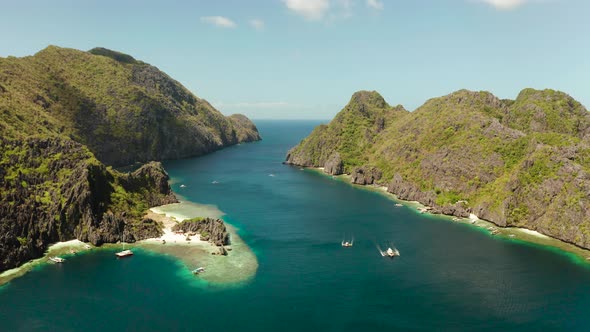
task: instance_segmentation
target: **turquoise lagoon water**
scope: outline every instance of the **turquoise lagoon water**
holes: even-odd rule
[[[279,331],[472,330],[508,331],[590,330],[590,269],[555,251],[494,238],[469,226],[418,214],[406,207],[395,207],[391,200],[375,192],[357,188],[315,172],[281,164],[288,149],[309,133],[318,122],[298,122],[258,121],[258,126],[264,138],[261,142],[236,146],[199,158],[166,162],[174,190],[190,201],[214,205],[226,214],[225,219],[237,227],[241,236],[257,255],[259,265],[256,275],[244,282],[230,287],[199,282],[176,259],[140,250],[130,259],[116,260],[108,249],[70,258],[64,265],[44,265],[0,288],[0,331],[52,330],[73,331],[136,330],[141,331],[185,330],[220,331]],[[390,243],[399,248],[402,257],[392,260],[381,257],[376,248]],[[343,233],[355,236],[355,247],[346,249],[340,246]]]

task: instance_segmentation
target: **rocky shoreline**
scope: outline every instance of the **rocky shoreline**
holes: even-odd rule
[[[146,217],[154,220],[164,226],[163,233],[159,236],[142,240],[141,242],[162,244],[171,246],[180,245],[198,245],[213,255],[220,255],[227,256],[232,249],[230,240],[231,236],[224,222],[220,218],[202,217],[198,217],[190,219],[178,220],[172,216],[157,213],[152,210],[148,210]]]
[[[72,141],[57,139],[30,139],[22,142],[15,142],[2,145],[0,151],[13,157],[4,160],[2,169],[8,172],[0,180],[2,191],[0,198],[0,271],[10,269],[43,255],[49,244],[76,239],[96,245],[121,241],[131,242],[159,235],[162,227],[149,218],[143,218],[141,211],[148,207],[172,203],[177,201],[168,184],[168,175],[159,162],[147,163],[134,172],[123,174],[106,167],[91,156],[83,145]]]
[[[0,58],[0,109],[4,110],[0,115],[0,259],[0,272],[11,269],[43,255],[49,244],[77,239],[97,246],[121,241],[134,242],[162,235],[162,226],[152,219],[144,217],[144,210],[177,201],[168,184],[168,175],[158,161],[204,155],[228,146],[261,139],[256,126],[244,115],[225,116],[206,101],[194,95],[178,82],[156,68],[125,54],[102,48],[96,48],[88,52],[50,46],[32,56]],[[131,173],[122,173],[112,168],[137,163],[144,165]]]
[[[147,216],[165,225],[163,236],[139,241],[136,245],[151,251],[176,257],[184,264],[186,276],[190,281],[195,279],[190,271],[198,267],[206,267],[206,272],[200,275],[196,280],[223,286],[235,285],[250,279],[256,274],[258,263],[256,256],[249,247],[241,238],[235,228],[221,219],[223,213],[214,206],[183,201],[179,203],[171,204],[150,209]],[[174,232],[173,227],[186,230],[186,232]],[[198,220],[198,226],[192,225],[191,220]],[[208,236],[198,233],[206,231]],[[191,230],[197,234],[190,236]],[[191,241],[186,241],[188,236]],[[165,239],[166,243],[161,242]]]
[[[359,91],[352,96],[349,103],[326,125],[320,125],[286,154],[286,164],[308,167],[322,167],[329,175],[349,174],[353,184],[385,186],[389,192],[404,200],[417,201],[431,208],[429,212],[465,218],[472,213],[501,227],[518,227],[530,229],[582,248],[590,249],[590,159],[586,158],[590,150],[590,113],[576,100],[561,91],[523,89],[514,100],[500,99],[488,92],[462,90],[431,99],[411,113],[398,106],[389,106],[376,91]]]
[[[420,198],[420,195],[407,194],[403,196],[398,195],[396,192],[392,191],[392,187],[377,183],[364,183],[355,178],[352,174],[341,173],[337,174],[330,173],[326,167],[317,167],[294,165],[285,162],[284,164],[292,166],[301,167],[328,176],[335,177],[348,184],[353,185],[357,185],[364,189],[375,191],[390,197],[398,204],[410,207],[417,213],[428,215],[437,216],[447,219],[453,222],[459,222],[488,231],[489,234],[498,236],[511,241],[520,241],[548,247],[553,247],[575,256],[577,262],[582,262],[585,264],[590,264],[590,249],[579,246],[574,243],[557,238],[525,227],[507,226],[499,225],[493,221],[483,218],[467,209],[456,210],[454,209],[444,209],[439,206],[433,206],[417,199],[411,199],[410,197]],[[410,190],[409,193],[414,192]]]
[[[184,201],[183,202],[158,206],[146,211],[143,219],[150,219],[155,223],[162,226],[161,232],[154,237],[139,239],[125,243],[128,249],[140,248],[161,254],[173,256],[183,262],[188,273],[193,269],[199,266],[207,267],[207,273],[200,275],[200,280],[225,285],[235,284],[246,280],[254,276],[258,267],[258,263],[255,255],[239,236],[234,228],[224,222],[220,218],[223,213],[216,209],[208,206]],[[106,243],[99,247],[91,246],[89,250],[84,242],[75,239],[51,244],[41,257],[30,260],[19,266],[0,273],[0,286],[31,271],[36,266],[50,263],[49,257],[58,256],[73,260],[77,255],[71,252],[90,253],[97,250],[120,250],[122,243]],[[187,233],[174,232],[173,228],[183,224],[183,220],[192,220],[182,214],[190,210],[194,214],[202,213],[208,217],[194,219],[203,220],[194,232],[207,229],[210,237],[204,238],[198,233],[190,235],[192,227],[187,227]],[[169,211],[175,208],[181,213],[163,212],[162,209]]]

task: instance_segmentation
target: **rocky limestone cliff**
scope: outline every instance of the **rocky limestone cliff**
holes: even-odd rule
[[[67,136],[87,146],[99,160],[108,165],[121,166],[154,160],[174,159],[202,155],[230,145],[259,140],[260,136],[254,124],[246,116],[237,115],[226,117],[204,100],[197,97],[179,83],[155,67],[118,52],[100,48],[93,49],[88,52],[50,46],[33,56],[20,58],[0,58],[0,82],[3,91],[0,95],[0,107],[3,111],[4,132],[7,137],[20,137],[45,133]]]
[[[201,235],[200,236],[201,240],[208,241],[217,246],[230,245],[230,235],[224,223],[221,219],[205,218],[195,218],[193,219],[185,220],[176,225],[171,229],[174,231],[182,231],[186,233],[193,232]]]
[[[33,258],[41,256],[49,243],[69,240],[75,238],[98,245],[107,242],[118,242],[123,236],[127,243],[160,235],[162,227],[152,220],[142,218],[144,209],[158,205],[177,202],[168,185],[168,176],[159,163],[150,163],[129,174],[121,174],[102,165],[83,145],[68,139],[31,137],[20,141],[0,140],[0,207],[0,271],[17,266]]]
[[[344,173],[344,165],[341,158],[339,152],[334,152],[325,163],[324,166],[324,172],[331,175],[339,175]]]
[[[353,170],[351,174],[351,182],[355,184],[364,185],[376,184],[382,178],[382,173],[379,169],[375,167],[370,167],[364,166],[362,167],[358,167]]]
[[[315,128],[311,134],[297,146],[291,149],[288,153],[285,163],[308,167],[324,167],[324,171],[331,174],[351,173],[355,167],[362,166],[367,162],[365,151],[373,146],[378,135],[384,131],[397,119],[408,113],[401,105],[390,107],[376,91],[360,91],[353,94],[348,105],[327,125],[321,125]],[[332,165],[338,166],[333,169]]]
[[[168,176],[159,163],[149,161],[202,155],[230,145],[260,139],[256,126],[243,115],[224,116],[206,101],[195,96],[178,82],[156,68],[125,54],[102,48],[96,48],[88,52],[51,46],[32,56],[0,58],[0,272],[41,256],[50,243],[75,239],[99,245],[124,240],[128,243],[162,234],[162,225],[143,216],[149,207],[177,202],[168,184]],[[118,172],[105,165],[119,166],[137,163],[148,163],[128,175]]]
[[[261,140],[261,138],[256,127],[252,121],[244,115],[240,114],[232,114],[228,118],[232,123],[235,128],[236,138],[236,142],[252,142]]]
[[[310,167],[325,167],[328,173],[332,172],[334,164],[326,156],[338,155],[353,183],[384,185],[401,199],[418,201],[433,208],[431,212],[466,217],[471,213],[502,226],[525,227],[585,248],[590,247],[590,115],[583,106],[565,93],[552,90],[524,89],[515,100],[501,100],[490,93],[461,90],[445,96],[431,99],[413,112],[406,112],[399,106],[395,110],[371,92],[362,91],[355,94],[348,105],[327,125],[320,126],[288,153],[285,163]]]

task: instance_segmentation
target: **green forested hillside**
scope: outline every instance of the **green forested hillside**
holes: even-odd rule
[[[3,137],[23,137],[31,135],[63,135],[87,146],[104,163],[117,166],[140,162],[200,155],[233,144],[260,139],[256,128],[250,123],[250,127],[235,122],[233,117],[225,117],[206,101],[195,96],[180,84],[155,67],[137,60],[128,55],[100,48],[87,52],[51,46],[32,56],[21,58],[0,58],[0,116],[3,121],[0,125]]]
[[[590,115],[583,106],[565,93],[551,90],[524,89],[515,100],[501,100],[487,92],[458,91],[446,96],[431,99],[412,113],[388,106],[376,92],[356,92],[350,102],[328,125],[321,126],[288,153],[287,163],[308,166],[325,166],[326,171],[338,174],[338,170],[351,174],[354,183],[365,184],[376,183],[388,186],[388,190],[404,199],[415,200],[434,207],[435,212],[464,216],[472,213],[500,225],[526,227],[590,249]],[[333,167],[333,163],[340,163],[343,168]]]
[[[168,176],[159,162],[150,162],[133,172],[125,174],[115,171],[110,167],[140,162],[201,155],[229,145],[261,139],[255,125],[243,115],[224,116],[204,100],[197,97],[163,72],[126,54],[100,48],[87,52],[51,46],[32,56],[0,58],[0,271],[14,267],[43,254],[49,243],[74,239],[100,244],[119,241],[124,237],[127,243],[161,234],[161,225],[142,216],[147,208],[177,201],[168,184]]]

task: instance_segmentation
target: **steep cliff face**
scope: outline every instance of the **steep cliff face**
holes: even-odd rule
[[[0,139],[0,204],[0,271],[14,267],[43,254],[49,243],[77,238],[97,245],[121,240],[123,235],[128,242],[159,235],[162,227],[151,220],[142,220],[143,212],[149,207],[177,201],[167,183],[168,177],[159,163],[150,163],[129,174],[121,174],[104,166],[82,145],[69,139],[32,137],[21,141]]]
[[[0,271],[17,266],[33,258],[41,256],[49,243],[77,238],[98,245],[123,239],[128,242],[161,235],[162,225],[143,217],[145,210],[154,206],[177,202],[168,184],[168,176],[159,163],[149,162],[134,172],[125,174],[113,170],[105,165],[119,166],[134,163],[201,155],[226,146],[261,139],[255,126],[246,116],[236,115],[225,117],[204,100],[195,96],[180,84],[156,68],[125,54],[100,48],[85,52],[51,46],[32,56],[0,58]]]
[[[358,94],[367,96],[368,92],[358,92],[329,125],[318,127],[297,146],[289,151],[286,163],[304,166],[325,167],[325,171],[332,174],[332,161],[324,156],[340,155],[345,172],[352,175],[352,182],[359,184],[378,184],[387,186],[388,190],[403,199],[414,200],[433,207],[434,212],[463,216],[474,213],[499,225],[526,227],[583,247],[590,248],[590,137],[590,115],[582,105],[566,94],[559,91],[524,89],[515,100],[501,100],[487,92],[458,91],[446,96],[430,99],[414,112],[406,112],[400,107],[397,113],[378,97],[358,98]]]
[[[84,144],[103,162],[109,165],[118,166],[153,160],[171,159],[201,155],[237,143],[259,140],[258,131],[252,122],[244,116],[225,117],[206,101],[195,96],[180,84],[155,67],[137,60],[128,55],[100,48],[85,52],[51,46],[30,57],[0,59],[0,82],[2,89],[0,95],[0,108],[3,112],[5,135],[13,137],[43,133],[62,134]]]
[[[185,220],[171,228],[174,231],[182,231],[186,233],[194,232],[195,233],[200,234],[201,240],[210,242],[218,246],[230,245],[230,235],[224,223],[221,219],[205,218],[195,218],[193,219]]]
[[[350,173],[354,167],[363,165],[368,162],[366,151],[373,146],[378,135],[399,118],[404,116],[408,113],[402,106],[390,107],[377,92],[359,91],[352,96],[348,105],[327,125],[318,126],[305,140],[288,152],[287,163],[304,166],[324,166],[328,160],[335,162],[336,168],[330,167],[335,163],[328,163],[328,169],[338,173],[342,171]],[[339,169],[342,162],[342,170]],[[333,154],[338,151],[338,155]]]

